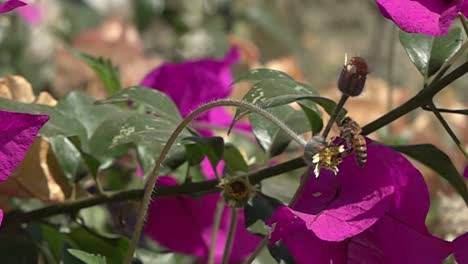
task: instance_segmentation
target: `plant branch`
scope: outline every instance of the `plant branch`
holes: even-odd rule
[[[467,158],[468,160],[468,155],[463,148],[460,141],[453,131],[450,127],[449,125],[437,109],[433,102],[432,101],[427,105],[434,114],[446,131],[460,150],[464,155],[466,159]]]
[[[363,127],[362,135],[367,135],[383,127],[402,116],[420,107],[428,104],[432,99],[435,94],[436,94],[448,85],[468,72],[468,62],[465,62],[447,75],[439,80],[431,82],[430,84],[419,92],[413,97],[398,107],[394,109]]]
[[[443,113],[460,114],[464,115],[468,115],[468,109],[461,109],[457,110],[441,108],[435,108],[438,112]],[[433,111],[426,105],[421,107],[423,108],[421,109],[428,111]]]
[[[231,209],[231,214],[230,223],[227,240],[225,246],[225,248],[222,261],[223,264],[229,264],[229,259],[231,252],[236,230],[238,218],[238,212],[240,209],[233,207]]]
[[[8,225],[26,223],[57,215],[74,213],[82,209],[102,204],[133,200],[139,200],[143,197],[144,189],[136,189],[118,192],[102,194],[87,198],[50,205],[45,207],[27,212],[11,212],[5,215],[2,224],[2,228]],[[209,193],[218,192],[221,190],[217,185],[217,180],[210,180],[206,181],[172,186],[164,186],[158,187],[158,192],[152,194],[152,198],[165,196],[184,195],[201,195]],[[302,156],[279,164],[278,165],[266,168],[253,172],[242,175],[248,177],[252,184],[257,184],[264,180],[305,166]]]
[[[214,217],[211,236],[211,242],[209,250],[208,259],[207,263],[210,264],[214,264],[215,258],[215,254],[217,242],[217,237],[223,212],[224,210],[224,202],[222,198],[220,197],[217,203],[215,212]]]
[[[342,95],[339,101],[335,107],[333,111],[330,116],[330,118],[324,130],[323,129],[322,137],[326,140],[327,137],[333,125],[338,117],[341,110],[349,97],[348,95],[342,94]]]

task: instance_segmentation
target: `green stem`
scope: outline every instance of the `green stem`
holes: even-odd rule
[[[31,222],[61,214],[69,214],[74,213],[82,209],[101,204],[133,200],[139,200],[143,197],[144,189],[137,189],[112,193],[108,193],[99,195],[74,201],[69,201],[55,204],[27,212],[10,212],[4,216],[2,223],[2,228],[11,225]],[[185,195],[201,195],[220,191],[217,180],[208,180],[210,181],[197,182],[172,186],[164,186],[158,187],[158,193],[153,193],[152,198],[166,196]],[[280,164],[242,175],[244,177],[248,177],[251,184],[257,184],[264,180],[305,166],[302,157],[299,157]]]
[[[260,244],[255,250],[249,257],[246,261],[243,262],[243,264],[249,264],[253,262],[257,256],[261,253],[268,243],[269,241],[269,237],[267,234],[262,240]]]
[[[460,141],[448,124],[446,121],[437,109],[433,102],[431,101],[429,104],[428,102],[428,106],[434,114],[446,131],[452,139],[459,149],[464,155],[466,159],[468,159],[468,155],[463,148]]]
[[[346,102],[349,97],[348,95],[343,94],[339,101],[335,107],[335,108],[330,116],[330,120],[328,121],[327,125],[324,130],[322,134],[322,137],[326,140],[327,137],[340,112]]]
[[[367,135],[383,127],[402,116],[422,106],[427,104],[432,98],[436,94],[448,85],[468,72],[468,62],[465,62],[454,70],[438,81],[434,81],[421,91],[413,97],[398,107],[394,109],[370,123],[363,127],[362,135]]]
[[[222,264],[229,264],[229,259],[232,248],[232,245],[235,237],[235,233],[237,225],[238,215],[238,208],[232,207],[231,210],[231,214],[230,225],[229,229],[226,243],[222,261]]]
[[[226,99],[224,100],[220,100],[208,103],[198,108],[191,113],[184,119],[181,122],[176,128],[169,138],[167,142],[164,146],[158,159],[155,164],[150,177],[145,188],[145,193],[142,200],[142,204],[139,211],[135,228],[124,263],[130,264],[137,244],[139,240],[146,216],[147,209],[151,199],[151,194],[155,185],[161,166],[167,155],[170,149],[175,142],[178,136],[190,122],[201,114],[213,108],[223,106],[235,106],[258,114],[274,123],[289,136],[303,146],[305,146],[306,142],[280,120],[266,111],[252,104],[236,100]]]
[[[211,241],[209,253],[208,258],[208,264],[214,264],[214,255],[215,257],[217,235],[218,233],[224,207],[224,202],[221,196],[219,200],[218,200],[215,212],[213,224],[212,228]]]
[[[443,113],[460,114],[464,115],[468,115],[468,109],[461,109],[457,110],[441,108],[436,108],[438,112]],[[428,111],[432,111],[427,105],[422,107],[424,111],[425,110]]]

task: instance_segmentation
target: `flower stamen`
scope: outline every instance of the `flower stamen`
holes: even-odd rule
[[[315,164],[314,174],[317,178],[319,176],[320,168],[324,168],[330,170],[336,175],[339,171],[338,166],[342,161],[342,157],[341,153],[345,152],[345,149],[343,145],[338,146],[332,145],[328,145],[320,151],[313,156],[312,163]]]

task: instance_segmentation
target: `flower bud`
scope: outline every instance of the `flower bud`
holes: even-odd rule
[[[353,57],[348,61],[346,61],[340,74],[338,81],[338,89],[344,94],[350,96],[357,96],[361,94],[364,88],[365,83],[368,72],[369,74],[368,66],[365,60],[361,57]]]
[[[255,192],[255,187],[250,183],[248,177],[238,176],[236,177],[226,177],[221,180],[220,186],[223,188],[222,195],[227,205],[231,207],[241,207],[245,206],[250,199],[254,196]]]

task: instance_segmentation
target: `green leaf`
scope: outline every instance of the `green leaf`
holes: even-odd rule
[[[102,163],[126,153],[129,147],[139,145],[144,146],[152,152],[146,153],[152,155],[157,160],[162,149],[178,124],[173,123],[173,122],[146,114],[130,113],[126,112],[126,116],[124,115],[118,118],[107,120],[100,125],[90,140],[90,144],[91,154],[99,159]],[[182,147],[179,140],[183,138],[191,135],[186,129],[180,133],[179,139],[173,146],[170,153],[177,153]],[[151,160],[144,159],[150,162],[144,167],[149,168],[153,167]]]
[[[446,36],[436,37],[426,35],[406,33],[407,32],[400,31],[400,41],[408,55],[410,59],[424,77],[429,77],[436,73],[448,59],[456,53],[461,47],[463,43],[463,31],[459,28],[453,28]]]
[[[106,258],[102,256],[98,255],[91,254],[80,250],[74,249],[68,249],[68,252],[75,257],[80,260],[87,264],[106,264]]]
[[[83,150],[88,151],[88,140],[95,132],[98,127],[106,120],[110,119],[121,118],[124,114],[124,110],[118,107],[111,105],[95,105],[95,99],[79,91],[72,91],[59,101],[56,107],[58,109],[67,116],[79,120],[86,130],[87,137],[84,139],[80,138]]]
[[[184,141],[189,143],[194,141],[195,145],[192,147],[198,147],[201,152],[206,156],[207,156],[213,168],[215,168],[223,156],[224,148],[224,139],[221,137],[194,137],[192,136],[184,138]]]
[[[31,238],[31,237],[21,233],[8,233],[13,231],[1,230],[5,232],[0,233],[0,255],[1,263],[10,264],[23,264],[38,263],[38,250]]]
[[[276,79],[272,80],[263,80],[255,84],[244,97],[243,100],[264,107],[264,108],[277,106],[293,102],[288,98],[285,100],[281,100],[282,96],[293,95],[317,95],[316,91],[315,91],[310,87],[304,84],[298,83],[293,80],[285,79]]]
[[[247,172],[249,168],[243,156],[239,150],[235,145],[231,143],[227,143],[224,147],[223,157],[228,173],[231,173],[239,171],[243,172]]]
[[[283,72],[275,70],[263,68],[258,68],[260,69],[255,69],[251,70],[246,74],[236,79],[233,83],[236,83],[246,81],[255,83],[258,82],[266,80],[287,80],[294,81],[290,76]]]
[[[258,191],[257,193],[250,203],[244,209],[245,223],[249,230],[253,228],[256,224],[260,222],[264,222],[272,217],[277,207],[283,206],[282,202],[272,197],[266,195]],[[271,256],[268,259],[274,258],[278,263],[295,263],[293,258],[282,242],[267,246]],[[257,263],[273,263],[271,262],[262,262],[259,258]]]
[[[448,156],[442,151],[433,145],[431,144],[417,144],[419,145],[393,146],[391,147],[396,150],[420,162],[438,173],[442,177],[448,181],[454,188],[464,199],[466,204],[468,205],[468,191],[465,183],[463,177],[459,173]]]
[[[89,171],[95,179],[95,177],[96,177],[101,165],[100,161],[96,158],[87,152],[84,151],[80,142],[80,139],[77,137],[69,137],[68,139],[74,146],[78,151],[80,153],[81,157]]]
[[[186,153],[186,158],[188,162],[189,166],[193,166],[201,163],[205,156],[205,154],[204,152],[197,143],[186,143],[184,145]]]
[[[129,101],[136,102],[141,104],[150,111],[154,114],[164,119],[170,120],[174,122],[180,122],[182,119],[179,112],[177,107],[169,97],[163,93],[157,90],[150,88],[138,86],[134,86],[122,90],[118,93],[103,100],[98,101],[97,103],[102,104],[110,103],[129,102]]]
[[[90,155],[96,158],[100,163],[104,164],[108,164],[117,157],[124,155],[128,150],[130,146],[129,144],[119,143],[116,139],[115,145],[113,145],[114,141],[113,139],[119,135],[120,131],[125,128],[125,122],[136,113],[123,112],[121,116],[117,116],[107,119],[100,124],[95,131],[91,136],[89,140],[89,151],[87,151]],[[123,136],[122,139],[126,139]]]
[[[83,137],[87,134],[84,128],[76,119],[68,117],[56,109],[52,107],[44,105],[34,104],[27,104],[3,98],[0,98],[0,109],[2,110],[26,113],[39,114],[46,114],[50,116],[50,120],[43,126],[39,133],[39,135],[46,137],[51,137],[59,135],[68,136],[73,136],[77,135]]]
[[[250,122],[255,136],[263,149],[269,152],[270,156],[275,156],[283,152],[292,139],[275,124],[259,115],[255,114],[250,114]],[[270,109],[270,113],[282,121],[297,134],[301,134],[311,130],[309,124],[305,120],[307,119],[303,111],[297,110],[288,105],[284,105]]]
[[[268,245],[268,249],[272,257],[275,259],[277,263],[288,264],[297,264],[292,255],[282,240],[278,243],[272,244],[273,245]]]
[[[271,218],[277,208],[283,205],[282,202],[272,197],[266,195],[258,191],[250,203],[244,207],[245,221],[246,226],[248,227],[254,224],[258,221],[265,221]]]
[[[243,100],[256,105],[264,109],[283,105],[298,101],[302,108],[306,108],[306,116],[314,132],[318,132],[322,125],[321,115],[316,106],[316,104],[320,105],[329,115],[334,109],[336,103],[329,99],[317,96],[315,90],[305,84],[300,83],[289,79],[280,79],[272,80],[268,79],[256,83],[247,93],[244,97]],[[249,111],[242,109],[238,109],[231,124],[231,128],[240,118],[249,113]],[[343,109],[340,114],[340,116],[344,116],[347,111]],[[315,112],[315,115],[310,112]]]
[[[97,254],[101,255],[105,257],[109,263],[121,263],[122,259],[124,259],[129,243],[128,239],[123,237],[117,238],[106,238],[102,236],[98,236],[95,234],[83,228],[76,228],[70,232],[69,236],[73,241],[76,245],[78,249],[88,252],[92,254]]]
[[[151,113],[146,114],[142,114],[127,112],[126,116],[121,117],[103,122],[92,137],[91,141],[94,146],[92,153],[97,153],[102,156],[110,150],[119,148],[125,151],[124,145],[131,143],[137,146],[137,152],[139,161],[142,166],[145,173],[149,172],[153,166],[167,140],[182,120],[177,108],[170,98],[164,94],[156,90],[144,87],[132,87],[122,90],[116,94],[106,99],[96,102],[98,104],[130,102],[141,104]],[[171,149],[170,154],[179,153],[182,147],[177,143]],[[186,129],[181,133],[180,138],[186,137],[191,135]]]
[[[117,133],[104,133],[108,135],[114,135],[111,141],[110,148],[128,143],[147,143],[164,145],[167,141],[175,129],[176,125],[167,121],[168,120],[157,119],[149,115],[143,114],[135,114],[122,121],[118,127]],[[191,135],[185,131],[181,133],[181,137]]]
[[[71,181],[74,180],[79,170],[81,162],[81,154],[79,150],[75,146],[68,138],[59,135],[59,136],[50,137],[49,141],[51,145],[53,151],[67,179]]]
[[[101,57],[96,57],[80,52],[76,50],[72,50],[73,54],[82,60],[90,66],[94,71],[98,77],[103,83],[109,95],[115,94],[121,89],[120,74],[118,67],[112,65],[112,63],[109,59],[105,59]]]
[[[323,122],[321,113],[320,112],[316,110],[312,110],[310,106],[307,106],[302,103],[304,102],[299,102],[299,104],[301,108],[304,112],[308,120],[311,127],[312,132],[314,135],[318,133],[322,130],[323,126]]]
[[[37,243],[41,243],[46,245],[55,259],[59,260],[63,258],[63,250],[65,245],[69,245],[75,247],[75,243],[64,233],[60,232],[58,229],[53,226],[46,224],[34,224],[27,228],[31,233],[35,234],[34,239]]]
[[[265,247],[259,254],[252,263],[253,264],[268,264],[275,263],[276,261],[271,255],[269,252],[268,248]]]
[[[143,249],[137,249],[135,254],[137,259],[141,260],[141,263],[148,264],[174,263],[175,264],[191,264],[196,263],[196,259],[193,257],[178,254],[174,253],[159,253],[153,252],[149,250]]]
[[[146,176],[152,170],[155,164],[156,159],[159,158],[163,146],[159,144],[141,143],[137,145],[137,155],[138,161]],[[170,151],[163,163],[163,167],[161,169],[161,174],[165,170],[171,171],[177,168],[181,165],[187,160],[186,153],[180,144],[181,143],[177,143],[172,146]]]

